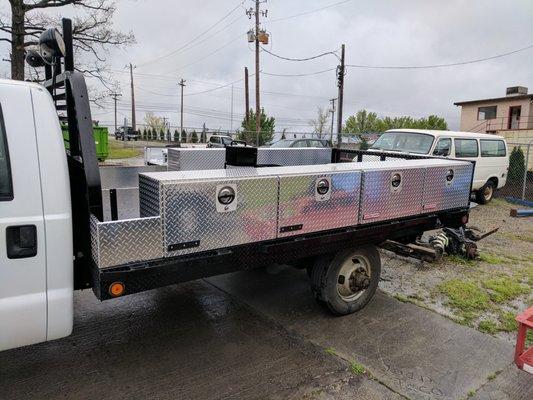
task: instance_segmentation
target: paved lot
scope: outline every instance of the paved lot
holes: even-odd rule
[[[355,376],[348,371],[345,362],[329,355],[310,343],[299,340],[277,325],[207,283],[199,281],[101,303],[96,300],[90,291],[77,293],[75,303],[76,316],[74,333],[70,338],[0,353],[0,399],[163,399],[258,399],[262,398],[383,399],[401,399],[382,385],[363,376]]]
[[[0,400],[17,399],[317,399],[397,400],[402,399],[463,399],[470,393],[476,400],[528,400],[533,398],[533,376],[518,371],[512,363],[513,347],[508,343],[455,323],[433,312],[411,304],[404,304],[380,292],[365,309],[356,315],[335,318],[324,312],[311,298],[307,275],[301,271],[281,267],[226,275],[134,295],[101,303],[88,291],[75,293],[75,323],[73,335],[65,339],[0,353]],[[128,168],[103,174],[104,187],[128,188],[136,183],[137,170]],[[138,213],[137,200],[125,189],[119,192],[120,216],[124,218]],[[366,368],[366,374],[353,373],[353,366]]]
[[[0,399],[93,399],[104,398],[127,399],[260,399],[458,399],[479,388],[478,399],[530,399],[533,394],[532,376],[518,373],[511,363],[512,345],[456,324],[431,312],[412,305],[401,303],[381,293],[358,315],[335,319],[322,311],[310,297],[305,274],[283,268],[276,276],[263,270],[233,274],[161,289],[101,303],[96,300],[90,291],[78,292],[75,299],[75,326],[73,335],[65,339],[0,353]],[[353,361],[364,365],[370,373],[359,375],[350,372]],[[500,375],[490,383],[487,376],[501,371]]]

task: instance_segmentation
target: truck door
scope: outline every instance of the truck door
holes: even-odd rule
[[[21,84],[3,81],[0,92],[0,351],[11,348],[44,341],[47,335],[47,308],[45,243],[43,210],[35,127],[30,88]]]

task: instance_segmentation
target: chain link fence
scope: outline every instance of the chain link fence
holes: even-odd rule
[[[508,143],[509,157],[509,166],[507,182],[505,186],[496,192],[496,196],[518,200],[533,201],[533,141],[529,143]]]

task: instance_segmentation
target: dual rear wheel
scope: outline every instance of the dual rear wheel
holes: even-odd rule
[[[312,293],[319,304],[335,315],[346,315],[359,311],[369,302],[376,292],[380,277],[381,269],[381,262],[378,250],[373,246],[368,246],[349,249],[341,251],[332,256],[324,256],[316,259],[310,272]]]

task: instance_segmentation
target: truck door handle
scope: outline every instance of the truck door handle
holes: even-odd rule
[[[37,231],[35,225],[21,225],[19,226],[10,226],[6,228],[6,237],[7,255],[9,259],[27,258],[36,256],[37,252]]]

